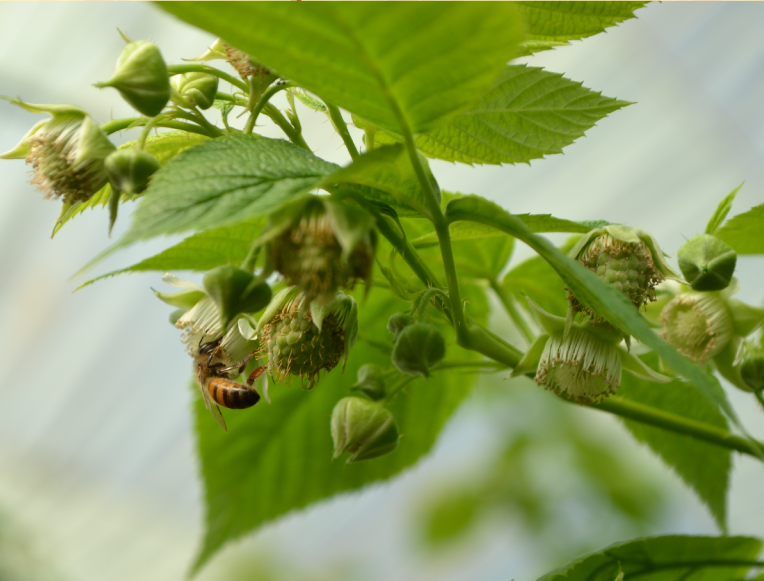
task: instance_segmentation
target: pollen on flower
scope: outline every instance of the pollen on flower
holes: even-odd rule
[[[547,342],[540,361],[535,378],[537,384],[571,400],[582,403],[596,403],[616,392],[620,384],[622,369],[622,362],[616,345],[600,339],[582,329],[572,328],[565,339],[560,336],[551,336]]]

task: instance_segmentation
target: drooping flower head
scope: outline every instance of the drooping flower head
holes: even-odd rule
[[[37,105],[25,103],[16,99],[7,99],[31,112],[52,114],[52,118],[36,124],[13,150],[0,155],[0,159],[25,159],[33,168],[32,184],[36,185],[46,198],[61,198],[70,205],[86,201],[107,183],[108,177],[104,167],[104,159],[116,149],[98,125],[84,110],[72,105]]]

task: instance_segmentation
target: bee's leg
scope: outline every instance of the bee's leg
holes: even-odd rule
[[[253,352],[246,356],[237,367],[236,365],[228,367],[219,371],[222,373],[230,372],[236,370],[241,373],[245,370],[246,365],[252,357],[257,351],[253,351]]]

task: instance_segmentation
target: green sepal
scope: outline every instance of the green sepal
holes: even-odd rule
[[[344,331],[343,369],[345,367],[349,353],[349,349],[354,346],[358,332],[358,309],[356,301],[352,297],[338,291],[333,298],[328,301],[322,300],[313,300],[310,304],[311,317],[314,324],[321,333],[323,320],[330,315],[334,315],[337,321]]]
[[[200,290],[189,289],[174,293],[162,293],[152,288],[151,289],[155,296],[167,304],[182,309],[187,310],[193,307],[200,300],[205,296],[204,292]]]
[[[764,352],[758,350],[745,356],[742,361],[740,367],[740,375],[744,383],[753,391],[760,392],[764,389]]]
[[[342,249],[341,260],[346,264],[353,251],[362,243],[368,244],[374,253],[377,244],[376,231],[374,230],[375,218],[368,212],[359,207],[352,207],[331,199],[323,199],[322,201],[333,223],[335,235]]]
[[[35,124],[22,138],[16,147],[0,155],[0,159],[25,159],[29,153],[28,139],[48,123],[49,120],[42,120]]]
[[[136,195],[145,191],[148,186],[150,177],[160,168],[161,164],[155,157],[146,151],[131,148],[113,151],[104,161],[104,166],[109,177],[110,182],[113,188],[129,195]]]
[[[391,359],[398,370],[409,375],[430,377],[430,368],[437,364],[445,357],[446,349],[445,341],[440,331],[433,325],[425,323],[415,323],[402,329],[397,336],[393,348]]]
[[[527,296],[526,299],[539,324],[548,335],[566,335],[569,330],[569,326],[566,323],[566,319],[549,313]]]
[[[668,383],[674,379],[659,373],[649,367],[639,358],[623,349],[619,349],[622,365],[622,370],[627,371],[638,378],[648,381],[660,383]]]
[[[111,190],[108,202],[109,218],[109,223],[108,234],[111,235],[112,230],[117,218],[120,200],[122,194],[119,190],[112,187]]]
[[[743,343],[741,338],[735,338],[726,345],[724,349],[713,357],[712,360],[716,369],[722,377],[741,390],[748,392],[752,391],[744,380],[741,375],[738,357]]]
[[[116,88],[125,100],[141,113],[150,117],[158,115],[167,104],[171,95],[171,89],[167,67],[157,46],[149,41],[137,41],[128,43],[123,50],[118,60],[114,76],[107,81],[95,84],[97,88],[110,87]]]
[[[77,146],[77,153],[72,165],[75,167],[85,161],[92,159],[101,159],[105,158],[115,151],[116,147],[112,144],[100,127],[91,117],[86,115],[83,119],[79,132],[79,138]]]
[[[517,377],[528,374],[535,374],[549,336],[545,333],[536,337],[520,361],[510,374],[511,378]]]
[[[707,234],[701,234],[686,241],[679,249],[677,253],[677,259],[681,270],[693,290],[702,291],[717,291],[727,288],[731,281],[736,266],[737,254],[730,246],[714,236]]]
[[[227,55],[225,51],[225,43],[218,37],[209,48],[201,55],[187,60],[194,62],[216,60],[227,60]]]
[[[368,363],[360,367],[357,373],[357,380],[351,389],[355,391],[359,391],[370,399],[376,401],[383,399],[385,396],[386,389],[384,376],[384,372],[380,366],[372,363]]]
[[[406,327],[415,323],[416,319],[412,315],[405,313],[394,313],[389,319],[387,323],[387,330],[396,336]]]
[[[336,404],[332,412],[331,425],[331,432],[334,445],[334,460],[347,451],[350,455],[346,463],[351,463],[371,459],[390,453],[397,448],[399,440],[399,430],[391,412],[380,404],[361,397],[350,396],[342,399]]]
[[[177,322],[187,311],[187,309],[180,308],[171,312],[168,319],[171,325],[175,326]]]
[[[47,113],[53,116],[68,115],[83,117],[87,115],[86,111],[78,106],[66,104],[33,104],[24,102],[19,99],[0,96],[0,99],[2,99],[19,106],[32,113]]]
[[[300,292],[299,288],[292,286],[287,286],[274,295],[260,318],[255,329],[255,335],[259,335],[263,328],[277,316],[288,303],[290,303],[297,298]]]
[[[210,74],[198,72],[191,72],[182,74],[174,75],[171,80],[171,85],[178,95],[190,105],[195,106],[203,110],[209,109],[213,105],[218,90],[219,78]]]
[[[744,303],[736,299],[727,299],[726,304],[731,316],[735,335],[741,337],[745,337],[749,335],[764,324],[764,308],[751,306]]]
[[[268,305],[272,297],[270,287],[264,282],[243,269],[230,265],[226,265],[211,270],[204,276],[203,283],[208,294],[215,302],[219,310],[222,328],[226,329],[236,316],[241,313],[256,312]]]

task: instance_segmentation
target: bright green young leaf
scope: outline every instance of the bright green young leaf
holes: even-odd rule
[[[642,581],[737,581],[745,578],[747,571],[755,564],[762,547],[762,540],[749,537],[709,537],[677,535],[639,539],[614,544],[601,551],[586,556],[541,577],[538,581],[614,581],[622,570],[624,580],[635,579]]]
[[[145,143],[144,150],[155,156],[159,162],[163,164],[174,157],[180,152],[199,144],[208,139],[204,136],[178,131],[173,131],[153,136],[149,136]],[[111,185],[107,184],[88,200],[67,208],[56,221],[51,238],[62,228],[64,224],[85,210],[97,206],[106,207],[112,192]],[[138,197],[123,193],[120,199],[121,203]],[[135,142],[131,141],[123,145],[118,149],[125,149],[133,146]]]
[[[733,202],[737,194],[744,184],[743,182],[733,190],[722,200],[717,208],[714,212],[709,221],[706,228],[705,233],[711,235],[715,234],[726,218],[731,208]]]
[[[729,220],[715,232],[716,236],[728,244],[739,254],[764,254],[764,203],[734,217]]]
[[[317,187],[323,177],[336,171],[337,167],[286,141],[250,135],[235,135],[208,141],[181,154],[156,173],[134,214],[131,227],[118,244],[125,245],[140,239],[195,229],[214,228],[246,221],[267,214],[289,199],[307,192]]]
[[[395,210],[401,210],[403,214],[429,215],[424,193],[420,186],[405,148],[399,144],[381,147],[361,156],[348,166],[340,169],[325,179],[324,184],[342,183],[359,184],[387,193],[389,197],[381,198],[373,191],[366,191],[367,197],[372,201],[388,202]],[[429,174],[436,193],[440,191],[434,177]]]
[[[222,228],[206,230],[193,235],[154,256],[141,261],[131,266],[104,274],[82,284],[78,289],[89,285],[99,280],[130,272],[191,270],[196,271],[206,271],[216,267],[228,264],[238,265],[246,258],[253,241],[262,232],[263,220],[256,220]]]
[[[646,444],[691,487],[708,507],[723,532],[726,528],[727,491],[731,466],[730,451],[692,438],[626,419],[624,424],[638,440]],[[727,422],[717,407],[701,395],[695,387],[688,383],[677,381],[667,384],[657,384],[640,379],[629,373],[624,373],[618,396],[728,430]],[[655,368],[658,358],[651,354],[643,358]]]
[[[207,513],[205,540],[194,567],[197,571],[223,546],[281,515],[344,491],[356,490],[369,483],[389,478],[414,463],[430,449],[445,422],[470,389],[473,382],[471,376],[436,372],[431,380],[415,379],[396,397],[391,409],[404,437],[395,453],[372,460],[349,465],[341,461],[332,461],[333,447],[329,424],[332,408],[340,398],[348,395],[359,367],[366,363],[376,363],[387,369],[390,365],[390,356],[364,342],[365,336],[392,345],[393,336],[386,330],[387,319],[395,312],[407,309],[409,305],[393,298],[387,292],[373,289],[360,313],[359,340],[351,350],[344,374],[339,367],[320,380],[312,391],[302,391],[298,378],[289,386],[270,383],[272,405],[262,402],[253,408],[243,411],[225,411],[229,432],[222,431],[199,400],[196,405],[196,420]],[[460,351],[457,357],[463,361],[465,353]]]
[[[519,41],[523,40],[522,25],[514,7],[508,3],[355,3],[303,4],[260,2],[236,3],[191,2],[161,2],[162,8],[188,22],[219,36],[275,71],[327,100],[385,129],[418,133],[434,128],[478,98],[489,88],[505,63],[516,55]]]
[[[526,54],[551,48],[603,32],[608,28],[634,17],[634,11],[646,5],[648,2],[591,1],[569,2],[547,1],[533,1],[529,2],[515,2],[525,22],[528,33],[528,39],[524,44]]]
[[[695,385],[703,396],[720,407],[737,426],[744,429],[724,394],[718,391],[716,380],[659,338],[634,306],[624,295],[605,283],[594,273],[561,252],[548,240],[535,234],[518,218],[494,203],[474,195],[451,199],[446,210],[446,218],[452,222],[460,220],[473,221],[489,225],[512,235],[526,243],[544,258],[554,268],[578,299],[585,303],[615,326],[651,348],[661,356],[667,365]]]
[[[526,163],[531,160],[557,153],[580,137],[599,120],[630,103],[606,97],[560,75],[524,65],[512,65],[505,68],[492,87],[475,105],[442,127],[416,137],[416,145],[427,157],[472,164]],[[402,138],[381,131],[375,139],[380,143],[389,143]]]

